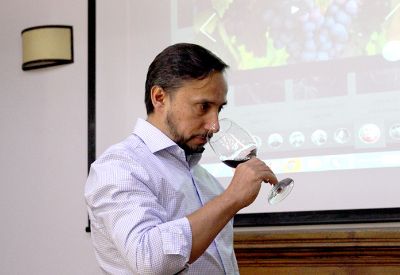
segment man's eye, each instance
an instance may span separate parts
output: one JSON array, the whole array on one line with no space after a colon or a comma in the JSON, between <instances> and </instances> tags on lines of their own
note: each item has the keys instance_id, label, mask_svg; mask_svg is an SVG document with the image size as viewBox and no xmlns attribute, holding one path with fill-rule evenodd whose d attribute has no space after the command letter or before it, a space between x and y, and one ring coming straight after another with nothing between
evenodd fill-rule
<instances>
[{"instance_id":1,"label":"man's eye","mask_svg":"<svg viewBox=\"0 0 400 275\"><path fill-rule=\"evenodd\" d=\"M204 103L200 104L200 107L201 111L207 111L209 107L209 104L207 103Z\"/></svg>"},{"instance_id":2,"label":"man's eye","mask_svg":"<svg viewBox=\"0 0 400 275\"><path fill-rule=\"evenodd\" d=\"M220 108L219 106L218 113L221 112L224 107L225 106L221 106Z\"/></svg>"}]
</instances>

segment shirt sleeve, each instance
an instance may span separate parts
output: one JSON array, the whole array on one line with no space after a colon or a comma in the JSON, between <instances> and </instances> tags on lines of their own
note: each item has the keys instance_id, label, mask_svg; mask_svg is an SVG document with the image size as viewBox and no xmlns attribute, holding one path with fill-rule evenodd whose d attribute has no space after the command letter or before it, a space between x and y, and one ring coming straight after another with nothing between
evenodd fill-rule
<instances>
[{"instance_id":1,"label":"shirt sleeve","mask_svg":"<svg viewBox=\"0 0 400 275\"><path fill-rule=\"evenodd\" d=\"M167 211L158 202L157 196L148 183L153 179L150 174L140 165L127 156L115 155L110 155L92 164L85 190L85 194L91 218L96 225L100 226L124 259L135 273L142 274L174 274L187 267L192 245L192 234L189 221L186 217L169 221Z\"/></svg>"}]
</instances>

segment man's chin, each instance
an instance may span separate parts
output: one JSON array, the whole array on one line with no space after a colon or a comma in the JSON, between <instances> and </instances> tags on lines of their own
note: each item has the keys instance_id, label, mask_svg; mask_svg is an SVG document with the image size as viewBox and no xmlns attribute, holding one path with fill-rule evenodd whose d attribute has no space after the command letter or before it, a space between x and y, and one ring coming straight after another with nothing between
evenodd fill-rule
<instances>
[{"instance_id":1,"label":"man's chin","mask_svg":"<svg viewBox=\"0 0 400 275\"><path fill-rule=\"evenodd\" d=\"M203 145L201 146L192 147L185 144L186 145L180 145L180 147L184 150L187 155L194 154L196 154L203 153L205 149Z\"/></svg>"},{"instance_id":2,"label":"man's chin","mask_svg":"<svg viewBox=\"0 0 400 275\"><path fill-rule=\"evenodd\" d=\"M204 146L203 146L196 148L196 150L194 150L194 153L203 153L205 149Z\"/></svg>"}]
</instances>

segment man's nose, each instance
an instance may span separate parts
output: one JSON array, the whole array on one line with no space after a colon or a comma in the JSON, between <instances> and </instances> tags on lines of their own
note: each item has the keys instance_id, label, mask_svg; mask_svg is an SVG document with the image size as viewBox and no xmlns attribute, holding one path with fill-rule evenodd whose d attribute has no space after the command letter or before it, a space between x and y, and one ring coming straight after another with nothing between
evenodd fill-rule
<instances>
[{"instance_id":1,"label":"man's nose","mask_svg":"<svg viewBox=\"0 0 400 275\"><path fill-rule=\"evenodd\" d=\"M212 121L211 123L209 123L207 128L208 128L207 130L212 133L215 133L219 131L220 127L218 120L216 120Z\"/></svg>"}]
</instances>

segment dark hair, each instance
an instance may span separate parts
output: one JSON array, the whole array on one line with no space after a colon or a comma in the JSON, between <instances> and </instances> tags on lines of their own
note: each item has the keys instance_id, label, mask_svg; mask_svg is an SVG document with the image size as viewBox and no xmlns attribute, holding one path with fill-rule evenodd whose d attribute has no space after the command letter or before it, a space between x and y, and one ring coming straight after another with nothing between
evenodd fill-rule
<instances>
[{"instance_id":1,"label":"dark hair","mask_svg":"<svg viewBox=\"0 0 400 275\"><path fill-rule=\"evenodd\" d=\"M171 92L182 87L184 81L189 80L196 79L200 80L206 78L212 71L223 72L229 66L214 54L208 50L196 44L184 43L178 43L168 47L158 54L150 65L147 74L145 86L145 101L147 113L148 114L152 113L154 109L151 99L151 88L156 85L158 85L166 91Z\"/></svg>"}]
</instances>

